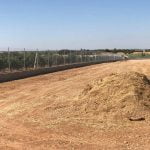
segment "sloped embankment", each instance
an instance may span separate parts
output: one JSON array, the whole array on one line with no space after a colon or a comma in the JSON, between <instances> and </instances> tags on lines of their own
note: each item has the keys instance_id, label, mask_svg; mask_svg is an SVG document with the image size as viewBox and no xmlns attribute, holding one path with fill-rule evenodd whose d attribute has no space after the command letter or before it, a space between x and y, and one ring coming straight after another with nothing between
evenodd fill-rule
<instances>
[{"instance_id":1,"label":"sloped embankment","mask_svg":"<svg viewBox=\"0 0 150 150\"><path fill-rule=\"evenodd\" d=\"M150 80L144 75L136 72L132 72L126 73L127 72L123 73L120 73L112 74L109 76L104 78L100 78L94 81L87 85L80 95L79 94L78 100L75 105L76 108L82 115L87 116L90 118L95 117L103 122L112 122L129 121L133 121L150 120Z\"/></svg>"}]
</instances>

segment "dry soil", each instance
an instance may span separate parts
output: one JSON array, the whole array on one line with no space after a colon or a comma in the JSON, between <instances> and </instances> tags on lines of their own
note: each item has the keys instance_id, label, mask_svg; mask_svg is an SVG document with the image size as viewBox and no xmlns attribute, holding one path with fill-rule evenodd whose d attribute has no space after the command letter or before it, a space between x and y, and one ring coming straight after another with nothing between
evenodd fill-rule
<instances>
[{"instance_id":1,"label":"dry soil","mask_svg":"<svg viewBox=\"0 0 150 150\"><path fill-rule=\"evenodd\" d=\"M129 149L146 150L150 150L150 123L149 119L150 115L150 85L149 81L150 73L150 60L130 60L130 61L107 63L80 68L63 71L16 81L0 84L0 150L34 150L77 149L83 149L87 150L100 149L108 150L113 149L124 150Z\"/></svg>"}]
</instances>

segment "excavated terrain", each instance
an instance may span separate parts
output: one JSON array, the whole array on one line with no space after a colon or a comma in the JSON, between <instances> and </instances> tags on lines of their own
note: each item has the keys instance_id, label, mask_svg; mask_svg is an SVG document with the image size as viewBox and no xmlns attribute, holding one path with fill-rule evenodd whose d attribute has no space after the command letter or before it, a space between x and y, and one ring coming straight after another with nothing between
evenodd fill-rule
<instances>
[{"instance_id":1,"label":"excavated terrain","mask_svg":"<svg viewBox=\"0 0 150 150\"><path fill-rule=\"evenodd\" d=\"M0 150L34 150L77 149L84 149L88 150L95 149L113 149L124 150L129 149L148 150L150 146L150 65L150 60L129 60L131 61L126 61L111 63L107 63L80 68L63 71L35 77L0 84Z\"/></svg>"},{"instance_id":2,"label":"excavated terrain","mask_svg":"<svg viewBox=\"0 0 150 150\"><path fill-rule=\"evenodd\" d=\"M79 114L83 114L87 117L93 118L97 118L94 120L98 121L98 120L104 123L108 123L110 124L112 123L117 125L120 124L130 123L130 121L141 121L143 120L150 121L150 80L143 74L142 74L135 72L122 72L120 73L113 73L106 77L97 79L88 84L79 96L77 103L76 109L78 109L80 113Z\"/></svg>"}]
</instances>

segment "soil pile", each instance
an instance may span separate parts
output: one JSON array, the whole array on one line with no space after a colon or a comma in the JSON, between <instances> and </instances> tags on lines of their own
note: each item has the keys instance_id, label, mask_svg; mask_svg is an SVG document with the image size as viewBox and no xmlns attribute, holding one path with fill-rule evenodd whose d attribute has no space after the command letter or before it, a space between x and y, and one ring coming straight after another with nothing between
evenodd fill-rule
<instances>
[{"instance_id":1,"label":"soil pile","mask_svg":"<svg viewBox=\"0 0 150 150\"><path fill-rule=\"evenodd\" d=\"M102 121L117 121L124 120L133 121L150 120L150 81L145 75L135 72L130 72L128 73L120 73L112 74L109 76L101 79L101 78L94 81L90 84L89 83L79 96L78 102L77 102L76 106L78 110L80 113L90 117L94 117L94 116Z\"/></svg>"}]
</instances>

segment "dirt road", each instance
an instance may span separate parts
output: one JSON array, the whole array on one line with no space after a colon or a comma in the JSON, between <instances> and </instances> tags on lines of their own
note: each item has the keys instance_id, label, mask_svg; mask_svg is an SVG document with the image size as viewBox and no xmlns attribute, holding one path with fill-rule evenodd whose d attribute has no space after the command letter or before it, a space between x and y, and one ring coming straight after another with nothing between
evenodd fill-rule
<instances>
[{"instance_id":1,"label":"dirt road","mask_svg":"<svg viewBox=\"0 0 150 150\"><path fill-rule=\"evenodd\" d=\"M98 77L102 78L116 72L135 71L146 75L150 78L150 60L132 60L128 61L102 64L64 71L16 81L0 84L0 150L36 150L75 149L120 149L127 150L125 149L150 150L150 125L147 121L137 122L133 122L131 125L122 127L99 128L96 124L87 118L87 123L80 118L80 115L76 117L68 117L68 109L67 109L71 102L76 100L78 96L87 84Z\"/></svg>"}]
</instances>

